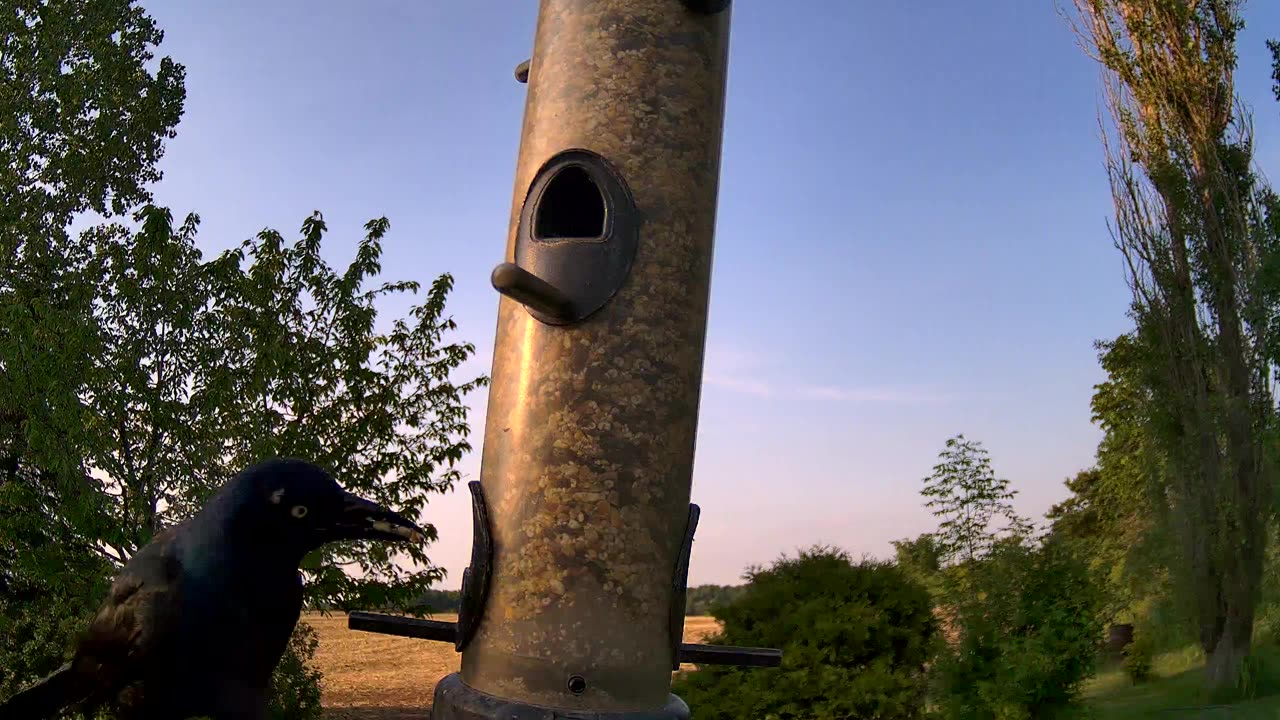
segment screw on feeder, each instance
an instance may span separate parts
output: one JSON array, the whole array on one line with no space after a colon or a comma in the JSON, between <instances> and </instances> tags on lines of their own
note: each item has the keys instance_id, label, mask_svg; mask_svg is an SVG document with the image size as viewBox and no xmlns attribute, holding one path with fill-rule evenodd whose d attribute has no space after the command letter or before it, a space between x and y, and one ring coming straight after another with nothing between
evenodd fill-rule
<instances>
[{"instance_id":1,"label":"screw on feeder","mask_svg":"<svg viewBox=\"0 0 1280 720\"><path fill-rule=\"evenodd\" d=\"M531 64L531 59L527 59L519 64L516 68L514 74L517 81L523 84L528 83Z\"/></svg>"},{"instance_id":2,"label":"screw on feeder","mask_svg":"<svg viewBox=\"0 0 1280 720\"><path fill-rule=\"evenodd\" d=\"M580 675L573 675L568 679L567 686L570 692L574 695L581 695L587 690L587 681Z\"/></svg>"}]
</instances>

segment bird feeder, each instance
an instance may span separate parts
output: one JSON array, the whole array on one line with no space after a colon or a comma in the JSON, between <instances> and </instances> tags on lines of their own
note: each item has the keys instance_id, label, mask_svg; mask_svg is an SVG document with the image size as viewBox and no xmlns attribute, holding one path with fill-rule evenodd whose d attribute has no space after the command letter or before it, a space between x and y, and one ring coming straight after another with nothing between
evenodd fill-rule
<instances>
[{"instance_id":1,"label":"bird feeder","mask_svg":"<svg viewBox=\"0 0 1280 720\"><path fill-rule=\"evenodd\" d=\"M636 720L689 718L689 708L670 692L671 673L682 662L777 666L782 658L777 650L688 645L682 642L688 561L700 510L689 499L703 363L723 121L730 11L728 0L541 0L532 56L515 71L528 88L506 253L491 278L501 294L480 478L471 484L474 535L471 563L465 574L457 624L353 612L351 628L453 642L462 655L461 671L441 679L434 693L434 720L585 717Z\"/></svg>"}]
</instances>

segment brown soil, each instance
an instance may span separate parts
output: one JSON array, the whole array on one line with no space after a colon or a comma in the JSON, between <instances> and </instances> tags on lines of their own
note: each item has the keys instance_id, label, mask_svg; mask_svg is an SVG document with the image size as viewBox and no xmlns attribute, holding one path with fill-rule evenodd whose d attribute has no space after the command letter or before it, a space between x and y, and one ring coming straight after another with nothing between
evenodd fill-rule
<instances>
[{"instance_id":1,"label":"brown soil","mask_svg":"<svg viewBox=\"0 0 1280 720\"><path fill-rule=\"evenodd\" d=\"M449 644L348 630L345 614L335 613L325 616L316 613L305 616L303 620L315 628L320 639L315 661L323 673L322 696L325 720L427 720L430 716L430 707L435 683L444 676L458 670L460 657ZM685 642L698 642L717 629L715 619L707 617L691 617L686 620ZM457 616L439 615L432 619L454 621Z\"/></svg>"}]
</instances>

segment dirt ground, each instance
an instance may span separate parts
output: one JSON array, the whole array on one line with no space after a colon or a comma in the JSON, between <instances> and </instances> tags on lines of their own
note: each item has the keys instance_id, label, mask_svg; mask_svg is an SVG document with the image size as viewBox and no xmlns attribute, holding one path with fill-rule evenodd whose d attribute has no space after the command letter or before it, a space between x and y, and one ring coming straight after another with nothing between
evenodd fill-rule
<instances>
[{"instance_id":1,"label":"dirt ground","mask_svg":"<svg viewBox=\"0 0 1280 720\"><path fill-rule=\"evenodd\" d=\"M346 615L337 613L324 616L317 613L305 616L303 620L315 628L320 639L315 661L323 673L322 696L326 720L427 720L430 715L430 706L435 683L441 678L459 669L460 657L449 644L348 630ZM685 642L698 642L716 630L716 623L711 617L690 617L685 622ZM457 616L437 615L433 619L455 621Z\"/></svg>"}]
</instances>

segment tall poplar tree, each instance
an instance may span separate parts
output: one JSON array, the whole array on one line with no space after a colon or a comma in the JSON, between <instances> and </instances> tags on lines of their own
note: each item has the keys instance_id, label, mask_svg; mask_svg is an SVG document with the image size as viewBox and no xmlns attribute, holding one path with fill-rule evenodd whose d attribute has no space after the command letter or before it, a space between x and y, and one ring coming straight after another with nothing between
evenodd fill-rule
<instances>
[{"instance_id":1,"label":"tall poplar tree","mask_svg":"<svg viewBox=\"0 0 1280 720\"><path fill-rule=\"evenodd\" d=\"M1250 115L1235 94L1236 38L1242 26L1240 0L1076 0L1083 44L1103 67L1110 123L1104 123L1105 151L1115 210L1112 235L1127 264L1137 336L1148 352L1143 380L1150 389L1152 434L1167 465L1167 493L1179 554L1173 569L1192 592L1200 644L1207 657L1207 682L1212 689L1232 686L1250 649L1275 477L1272 453L1275 411L1272 387L1276 318L1275 259L1280 237L1280 213L1275 195L1255 171Z\"/></svg>"}]
</instances>

